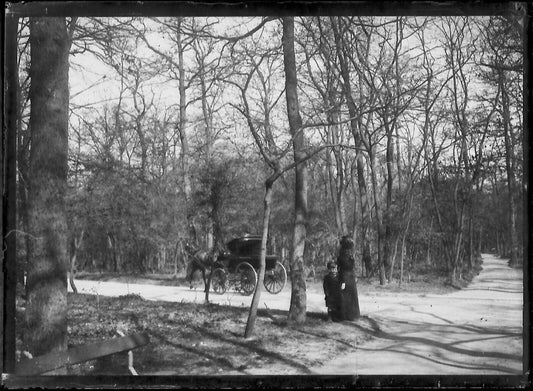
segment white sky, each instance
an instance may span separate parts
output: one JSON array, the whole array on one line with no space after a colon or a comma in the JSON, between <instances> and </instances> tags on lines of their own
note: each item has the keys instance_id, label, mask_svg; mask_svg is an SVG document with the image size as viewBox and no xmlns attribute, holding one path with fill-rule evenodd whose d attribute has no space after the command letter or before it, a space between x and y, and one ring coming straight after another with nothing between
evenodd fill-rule
<instances>
[{"instance_id":1,"label":"white sky","mask_svg":"<svg viewBox=\"0 0 533 391\"><path fill-rule=\"evenodd\" d=\"M117 104L120 87L119 77L116 71L95 58L91 53L77 54L71 57L70 79L71 97L71 103L72 107L88 105L99 107L105 103ZM161 76L143 84L143 89L147 95L155 94L159 107L166 108L176 105L175 115L177 119L177 107L179 103L178 82ZM256 26L261 18L221 18L222 22L217 26L216 34L229 34L241 32ZM244 140L249 137L249 131L244 120L240 114L235 114L235 118L221 117L219 120L226 124L234 125L229 133L237 136L232 141L236 142L240 139ZM443 50L439 47L435 31L427 30L426 39L430 46L437 47L431 51L436 60L436 67L442 67ZM147 37L152 45L163 51L171 51L173 46L168 40L161 38L158 33L154 33ZM140 57L153 58L158 57L140 41L136 55ZM189 120L193 122L200 117L201 111L198 103L188 109ZM286 118L284 113L277 112L273 114L274 123L281 127L285 126ZM235 102L239 99L234 95L229 95L228 89L223 102ZM415 39L403 42L404 50L416 46ZM282 38L273 31L263 33L270 40ZM276 87L283 89L283 72L281 72ZM474 92L479 90L479 86L473 83L469 86L472 97ZM187 93L189 99L198 94L190 88ZM269 22L272 29L278 28L279 22ZM410 54L411 58L417 57L417 50L413 49ZM404 132L414 132L412 127L405 126ZM185 54L187 62L192 63L191 58L187 58L192 53L188 52ZM172 53L175 57L177 61L177 53ZM147 25L154 22L146 21ZM260 32L256 33L258 37Z\"/></svg>"}]
</instances>

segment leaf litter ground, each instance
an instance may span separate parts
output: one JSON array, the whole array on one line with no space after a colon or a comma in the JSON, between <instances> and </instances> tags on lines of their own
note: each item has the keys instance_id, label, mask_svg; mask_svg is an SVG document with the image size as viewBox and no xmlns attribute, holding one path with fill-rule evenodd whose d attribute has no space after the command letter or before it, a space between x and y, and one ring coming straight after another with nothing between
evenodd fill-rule
<instances>
[{"instance_id":1,"label":"leaf litter ground","mask_svg":"<svg viewBox=\"0 0 533 391\"><path fill-rule=\"evenodd\" d=\"M150 344L134 350L134 367L140 375L161 375L274 374L278 375L309 374L309 368L319 366L354 349L373 338L361 330L370 328L371 321L364 316L354 322L335 323L326 320L325 314L308 313L306 323L299 325L287 324L287 311L260 309L252 338L245 340L244 335L248 314L248 308L214 304L147 301L136 295L125 295L117 298L69 293L68 302L69 307L68 334L69 346L89 344L116 337L118 329L125 334L144 332L150 336ZM128 375L127 354L122 353L68 367L69 375ZM385 287L360 281L359 286L360 294L397 294L406 288L400 290L391 284ZM409 291L443 293L453 288L420 282L408 284ZM309 291L320 291L322 285L317 282L309 286Z\"/></svg>"}]
</instances>

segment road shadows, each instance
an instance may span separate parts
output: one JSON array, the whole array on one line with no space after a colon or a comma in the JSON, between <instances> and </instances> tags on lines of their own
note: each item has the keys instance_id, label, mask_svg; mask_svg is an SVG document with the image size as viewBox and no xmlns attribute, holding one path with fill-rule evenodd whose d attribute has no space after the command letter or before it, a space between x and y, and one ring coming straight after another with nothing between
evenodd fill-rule
<instances>
[{"instance_id":1,"label":"road shadows","mask_svg":"<svg viewBox=\"0 0 533 391\"><path fill-rule=\"evenodd\" d=\"M491 345L485 342L502 339L521 339L523 335L520 328L504 330L491 327L487 327L458 324L437 324L425 322L420 323L368 317L366 324L355 322L351 322L352 327L360 332L371 334L376 339L383 340L389 344L381 343L379 349L364 345L357 348L359 352L372 351L390 352L417 357L425 361L456 368L475 370L498 371L516 375L517 370L505 364L512 363L521 363L523 354L490 350ZM470 364L468 358L482 357L486 359L497 359L498 365L486 364L482 365ZM481 343L485 348L481 350L458 346L472 344L477 345ZM379 326L386 323L386 330ZM397 333L388 330L399 330ZM423 336L425 335L432 336L433 338Z\"/></svg>"}]
</instances>

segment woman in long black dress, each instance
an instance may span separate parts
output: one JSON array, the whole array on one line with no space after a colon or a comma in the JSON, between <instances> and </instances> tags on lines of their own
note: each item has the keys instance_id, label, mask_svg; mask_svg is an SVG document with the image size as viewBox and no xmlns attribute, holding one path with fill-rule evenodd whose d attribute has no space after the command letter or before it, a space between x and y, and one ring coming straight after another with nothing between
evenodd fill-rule
<instances>
[{"instance_id":1,"label":"woman in long black dress","mask_svg":"<svg viewBox=\"0 0 533 391\"><path fill-rule=\"evenodd\" d=\"M340 248L337 262L338 266L342 292L342 308L343 318L346 320L354 320L360 316L360 312L358 300L358 294L356 285L355 270L355 261L353 254L354 243L349 236L342 236L340 243Z\"/></svg>"}]
</instances>

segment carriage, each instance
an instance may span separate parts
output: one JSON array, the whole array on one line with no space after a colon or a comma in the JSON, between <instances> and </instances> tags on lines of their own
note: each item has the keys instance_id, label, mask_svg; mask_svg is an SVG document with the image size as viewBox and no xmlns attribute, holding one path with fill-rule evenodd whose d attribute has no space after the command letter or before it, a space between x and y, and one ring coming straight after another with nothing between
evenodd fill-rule
<instances>
[{"instance_id":1,"label":"carriage","mask_svg":"<svg viewBox=\"0 0 533 391\"><path fill-rule=\"evenodd\" d=\"M228 250L220 253L211 274L211 286L214 292L218 294L223 294L231 287L245 295L249 295L254 292L255 287L258 282L258 272L260 264L261 236L253 235L248 235L234 239L227 243ZM266 255L266 261L265 276L263 281L265 289L272 294L278 294L284 287L287 280L287 274L285 268L275 255Z\"/></svg>"}]
</instances>

